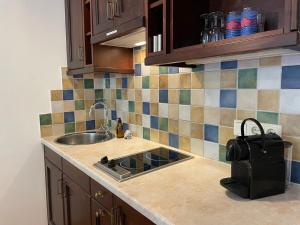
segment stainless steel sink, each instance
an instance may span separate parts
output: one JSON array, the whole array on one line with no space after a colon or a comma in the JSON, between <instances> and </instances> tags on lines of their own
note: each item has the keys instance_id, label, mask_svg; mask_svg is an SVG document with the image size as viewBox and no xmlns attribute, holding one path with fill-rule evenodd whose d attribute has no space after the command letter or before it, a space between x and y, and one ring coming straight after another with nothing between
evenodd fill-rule
<instances>
[{"instance_id":1,"label":"stainless steel sink","mask_svg":"<svg viewBox=\"0 0 300 225\"><path fill-rule=\"evenodd\" d=\"M115 136L111 133L106 134L105 132L101 132L91 131L92 132L87 132L70 134L60 137L56 140L56 142L61 144L68 145L84 145L93 144L110 140Z\"/></svg>"}]
</instances>

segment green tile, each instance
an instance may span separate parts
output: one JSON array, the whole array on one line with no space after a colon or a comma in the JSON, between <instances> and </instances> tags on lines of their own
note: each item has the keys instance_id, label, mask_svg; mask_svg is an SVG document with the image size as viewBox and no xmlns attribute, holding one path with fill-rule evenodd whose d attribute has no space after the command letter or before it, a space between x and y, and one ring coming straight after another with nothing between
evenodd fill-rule
<instances>
[{"instance_id":1,"label":"green tile","mask_svg":"<svg viewBox=\"0 0 300 225\"><path fill-rule=\"evenodd\" d=\"M122 99L122 93L121 89L116 89L116 99Z\"/></svg>"},{"instance_id":2,"label":"green tile","mask_svg":"<svg viewBox=\"0 0 300 225\"><path fill-rule=\"evenodd\" d=\"M84 100L76 100L75 103L75 110L84 110L85 109Z\"/></svg>"},{"instance_id":3,"label":"green tile","mask_svg":"<svg viewBox=\"0 0 300 225\"><path fill-rule=\"evenodd\" d=\"M92 79L84 79L84 88L87 89L93 89L94 87L94 80Z\"/></svg>"},{"instance_id":4,"label":"green tile","mask_svg":"<svg viewBox=\"0 0 300 225\"><path fill-rule=\"evenodd\" d=\"M226 160L226 146L220 145L219 146L219 161L227 163L231 163Z\"/></svg>"},{"instance_id":5,"label":"green tile","mask_svg":"<svg viewBox=\"0 0 300 225\"><path fill-rule=\"evenodd\" d=\"M150 128L143 128L143 138L147 140L150 140Z\"/></svg>"},{"instance_id":6,"label":"green tile","mask_svg":"<svg viewBox=\"0 0 300 225\"><path fill-rule=\"evenodd\" d=\"M160 118L159 121L159 128L160 130L168 132L168 119L166 118Z\"/></svg>"},{"instance_id":7,"label":"green tile","mask_svg":"<svg viewBox=\"0 0 300 225\"><path fill-rule=\"evenodd\" d=\"M168 74L168 67L160 66L159 69L159 74Z\"/></svg>"},{"instance_id":8,"label":"green tile","mask_svg":"<svg viewBox=\"0 0 300 225\"><path fill-rule=\"evenodd\" d=\"M129 101L129 112L135 112L135 102L133 101Z\"/></svg>"},{"instance_id":9,"label":"green tile","mask_svg":"<svg viewBox=\"0 0 300 225\"><path fill-rule=\"evenodd\" d=\"M110 79L105 79L105 88L110 88Z\"/></svg>"},{"instance_id":10,"label":"green tile","mask_svg":"<svg viewBox=\"0 0 300 225\"><path fill-rule=\"evenodd\" d=\"M51 125L52 123L52 119L51 114L43 114L41 115L40 116L40 125Z\"/></svg>"},{"instance_id":11,"label":"green tile","mask_svg":"<svg viewBox=\"0 0 300 225\"><path fill-rule=\"evenodd\" d=\"M150 83L150 76L146 76L142 78L142 88L145 89L149 89Z\"/></svg>"},{"instance_id":12,"label":"green tile","mask_svg":"<svg viewBox=\"0 0 300 225\"><path fill-rule=\"evenodd\" d=\"M257 69L241 69L240 71L239 69L238 82L238 88L243 89L256 89L257 87Z\"/></svg>"},{"instance_id":13,"label":"green tile","mask_svg":"<svg viewBox=\"0 0 300 225\"><path fill-rule=\"evenodd\" d=\"M74 133L75 131L75 123L69 123L65 124L65 134Z\"/></svg>"},{"instance_id":14,"label":"green tile","mask_svg":"<svg viewBox=\"0 0 300 225\"><path fill-rule=\"evenodd\" d=\"M101 89L96 89L95 92L95 99L98 100L103 99L103 90Z\"/></svg>"},{"instance_id":15,"label":"green tile","mask_svg":"<svg viewBox=\"0 0 300 225\"><path fill-rule=\"evenodd\" d=\"M199 72L204 71L204 65L202 64L198 64L200 65L196 65L196 67L191 70L194 72Z\"/></svg>"},{"instance_id":16,"label":"green tile","mask_svg":"<svg viewBox=\"0 0 300 225\"><path fill-rule=\"evenodd\" d=\"M190 105L191 103L191 90L180 90L180 104L185 105Z\"/></svg>"},{"instance_id":17,"label":"green tile","mask_svg":"<svg viewBox=\"0 0 300 225\"><path fill-rule=\"evenodd\" d=\"M259 122L263 123L274 124L278 124L279 116L279 114L277 113L270 112L266 112L258 111L257 114L257 118Z\"/></svg>"}]
</instances>

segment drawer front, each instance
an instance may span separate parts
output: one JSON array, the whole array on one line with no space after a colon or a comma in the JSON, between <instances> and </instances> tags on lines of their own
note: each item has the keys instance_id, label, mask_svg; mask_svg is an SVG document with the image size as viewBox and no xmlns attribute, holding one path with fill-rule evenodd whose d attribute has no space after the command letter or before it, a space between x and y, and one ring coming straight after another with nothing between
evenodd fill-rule
<instances>
[{"instance_id":1,"label":"drawer front","mask_svg":"<svg viewBox=\"0 0 300 225\"><path fill-rule=\"evenodd\" d=\"M93 180L91 180L91 193L92 197L106 209L110 212L113 207L113 194L95 181Z\"/></svg>"},{"instance_id":2,"label":"drawer front","mask_svg":"<svg viewBox=\"0 0 300 225\"><path fill-rule=\"evenodd\" d=\"M90 194L90 178L84 173L67 161L63 159L63 173L68 176L71 180L82 188L86 193Z\"/></svg>"},{"instance_id":3,"label":"drawer front","mask_svg":"<svg viewBox=\"0 0 300 225\"><path fill-rule=\"evenodd\" d=\"M44 147L44 155L46 159L47 159L59 169L62 170L62 158L52 150L45 146Z\"/></svg>"}]
</instances>

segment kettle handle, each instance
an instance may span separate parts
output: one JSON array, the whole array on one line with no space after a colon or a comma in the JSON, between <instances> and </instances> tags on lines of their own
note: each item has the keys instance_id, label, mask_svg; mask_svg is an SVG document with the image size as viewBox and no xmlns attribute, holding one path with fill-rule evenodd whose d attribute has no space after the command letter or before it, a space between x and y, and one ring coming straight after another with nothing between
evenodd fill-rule
<instances>
[{"instance_id":1,"label":"kettle handle","mask_svg":"<svg viewBox=\"0 0 300 225\"><path fill-rule=\"evenodd\" d=\"M244 128L245 124L247 121L251 121L255 123L258 127L261 133L261 135L265 135L264 129L263 128L260 122L253 118L248 118L244 120L241 125L241 137L244 138L245 136Z\"/></svg>"}]
</instances>

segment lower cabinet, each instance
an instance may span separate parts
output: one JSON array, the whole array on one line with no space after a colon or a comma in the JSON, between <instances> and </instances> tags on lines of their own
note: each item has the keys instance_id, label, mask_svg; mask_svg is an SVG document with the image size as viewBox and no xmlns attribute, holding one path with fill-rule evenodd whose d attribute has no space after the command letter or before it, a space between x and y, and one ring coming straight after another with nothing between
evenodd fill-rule
<instances>
[{"instance_id":1,"label":"lower cabinet","mask_svg":"<svg viewBox=\"0 0 300 225\"><path fill-rule=\"evenodd\" d=\"M91 216L92 220L92 225L113 225L114 223L113 219L110 214L110 213L105 210L104 207L93 199L92 200L92 205L91 203L92 212Z\"/></svg>"}]
</instances>

